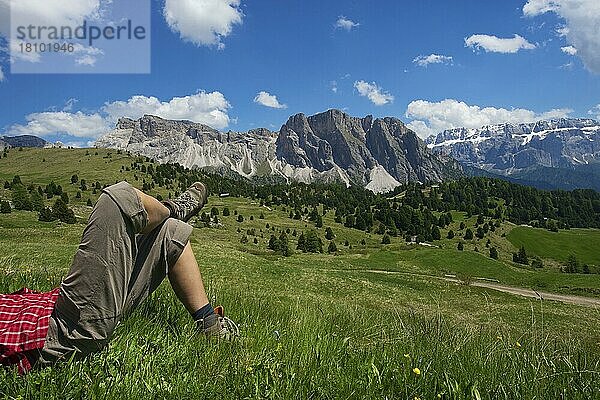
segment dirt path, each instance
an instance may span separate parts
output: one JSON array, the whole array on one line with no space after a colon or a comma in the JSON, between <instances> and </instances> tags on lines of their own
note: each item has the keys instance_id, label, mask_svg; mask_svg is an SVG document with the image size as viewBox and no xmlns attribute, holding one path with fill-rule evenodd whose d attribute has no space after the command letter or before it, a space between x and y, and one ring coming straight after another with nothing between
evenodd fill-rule
<instances>
[{"instance_id":1,"label":"dirt path","mask_svg":"<svg viewBox=\"0 0 600 400\"><path fill-rule=\"evenodd\" d=\"M530 289L508 286L492 282L476 280L469 285L483 288L490 289L521 296L538 299L545 300L557 301L571 304L591 306L600 306L600 298L595 298L579 296L558 294L545 292L540 292ZM421 277L438 279L459 284L461 281L455 278L447 277L439 277L428 275L395 271L375 270L363 270L363 272L398 275L416 276ZM360 270L353 270L352 271L357 272Z\"/></svg>"}]
</instances>

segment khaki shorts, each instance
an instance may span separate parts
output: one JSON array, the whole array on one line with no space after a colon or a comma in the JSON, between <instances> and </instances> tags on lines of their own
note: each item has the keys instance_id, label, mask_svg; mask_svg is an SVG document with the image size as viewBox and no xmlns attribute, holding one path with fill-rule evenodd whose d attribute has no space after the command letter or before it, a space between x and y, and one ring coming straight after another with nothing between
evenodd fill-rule
<instances>
[{"instance_id":1,"label":"khaki shorts","mask_svg":"<svg viewBox=\"0 0 600 400\"><path fill-rule=\"evenodd\" d=\"M127 182L121 182L105 189L98 200L91 215L69 273L62 283L59 297L50 319L48 334L39 361L44 366L60 359L81 356L100 350L107 344L118 322L129 312L144 300L158 287L181 254L192 232L192 227L184 222L170 218L148 235L139 234L147 224L148 217L136 192Z\"/></svg>"}]
</instances>

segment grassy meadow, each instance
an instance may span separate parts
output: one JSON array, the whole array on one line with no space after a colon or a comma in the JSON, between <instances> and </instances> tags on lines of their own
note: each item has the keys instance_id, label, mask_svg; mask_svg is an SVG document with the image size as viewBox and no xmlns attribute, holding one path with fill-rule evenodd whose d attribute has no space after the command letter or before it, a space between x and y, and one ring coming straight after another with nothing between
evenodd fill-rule
<instances>
[{"instance_id":1,"label":"grassy meadow","mask_svg":"<svg viewBox=\"0 0 600 400\"><path fill-rule=\"evenodd\" d=\"M597 275L559 273L558 266L572 252L581 260L599 266L598 251L581 243L598 242L598 230L575 230L552 233L505 223L488 237L500 254L499 260L490 259L485 239L465 242L465 252L455 249L461 238L460 221L472 227L475 220L455 211L452 228L459 236L438 241L429 246L410 244L394 236L390 245L381 245L382 236L347 228L335 222L333 210L324 215L324 227L316 230L323 239L326 226L334 230L337 254L305 254L297 251L290 257L282 257L266 249L270 235L287 230L294 249L296 238L291 233L315 228L312 222L290 219L284 206L267 208L250 199L211 197L208 207L218 208L220 225L206 228L196 219L192 242L212 303L224 305L227 314L241 325L242 338L234 343L207 342L194 334L194 325L166 281L152 297L119 325L109 346L98 354L20 377L13 371L0 369L0 397L10 399L69 398L96 399L125 398L188 399L215 398L474 399L600 399L600 308L535 300L443 280L444 274L496 280L503 284L568 294L600 296L600 280ZM17 211L0 215L0 292L10 292L25 286L42 291L57 287L68 269L91 208L85 205L88 198L94 201L100 193L84 192L81 199L74 199L78 186L70 183L71 176L108 184L125 179L139 187L146 176L123 169L133 161L128 155L102 150L59 149L14 151L0 161L0 183L19 175L25 184L47 185L52 179L67 191L79 222L74 225L38 222L36 212ZM512 264L512 253L522 244L545 261L542 270ZM167 196L166 188L154 188L149 194ZM0 188L0 198L10 198L10 191ZM231 216L221 216L225 206L231 210ZM244 234L250 239L244 244L240 240ZM236 214L244 216L244 222L238 222Z\"/></svg>"}]
</instances>

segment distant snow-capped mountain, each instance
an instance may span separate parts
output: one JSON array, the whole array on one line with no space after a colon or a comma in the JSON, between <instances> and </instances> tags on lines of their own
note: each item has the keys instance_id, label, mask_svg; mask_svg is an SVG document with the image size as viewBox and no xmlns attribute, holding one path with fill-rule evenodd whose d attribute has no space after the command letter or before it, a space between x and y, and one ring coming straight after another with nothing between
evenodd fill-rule
<instances>
[{"instance_id":1,"label":"distant snow-capped mountain","mask_svg":"<svg viewBox=\"0 0 600 400\"><path fill-rule=\"evenodd\" d=\"M408 181L439 181L461 175L461 169L457 162L445 156L433 154L418 137L399 120L394 118L375 119L370 116L363 118L352 117L338 110L331 110L309 117L302 114L293 115L283 126L278 133L265 129L258 129L247 132L220 132L205 125L184 121L171 121L148 115L136 121L125 118L119 120L116 129L98 140L95 146L119 149L147 156L161 162L173 162L189 167L209 168L225 172L232 171L244 177L268 177L305 182L339 182L359 184L375 192L386 192Z\"/></svg>"},{"instance_id":2,"label":"distant snow-capped mountain","mask_svg":"<svg viewBox=\"0 0 600 400\"><path fill-rule=\"evenodd\" d=\"M547 183L559 187L564 187L559 181L551 182L553 169L568 170L583 172L587 170L596 171L600 158L600 122L590 119L559 119L532 123L491 125L476 129L457 128L445 131L426 139L427 146L437 153L453 157L465 166L474 167L499 175L528 180L534 175L539 179L541 170ZM585 182L570 185L565 188L587 187Z\"/></svg>"}]
</instances>

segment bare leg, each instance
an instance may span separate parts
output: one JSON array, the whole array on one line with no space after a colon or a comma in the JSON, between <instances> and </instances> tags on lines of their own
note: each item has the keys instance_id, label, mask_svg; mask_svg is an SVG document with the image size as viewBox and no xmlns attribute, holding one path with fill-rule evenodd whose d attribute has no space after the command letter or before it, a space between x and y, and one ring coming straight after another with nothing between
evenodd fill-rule
<instances>
[{"instance_id":1,"label":"bare leg","mask_svg":"<svg viewBox=\"0 0 600 400\"><path fill-rule=\"evenodd\" d=\"M142 202L143 206L146 211L148 215L148 223L144 230L140 233L147 234L153 231L157 227L161 224L169 217L170 213L169 209L155 198L147 195L140 191L136 189L135 190Z\"/></svg>"},{"instance_id":2,"label":"bare leg","mask_svg":"<svg viewBox=\"0 0 600 400\"><path fill-rule=\"evenodd\" d=\"M168 275L172 286L178 298L191 314L209 303L196 259L192 251L190 243L188 242L178 260L170 270ZM145 209L148 214L148 224L141 233L146 234L151 232L168 218L170 213L169 209L156 199L136 189L136 192L140 198Z\"/></svg>"},{"instance_id":3,"label":"bare leg","mask_svg":"<svg viewBox=\"0 0 600 400\"><path fill-rule=\"evenodd\" d=\"M198 310L209 303L196 259L193 253L190 243L188 242L183 252L173 267L170 268L168 275L171 285L176 295L187 310L191 314Z\"/></svg>"}]
</instances>

